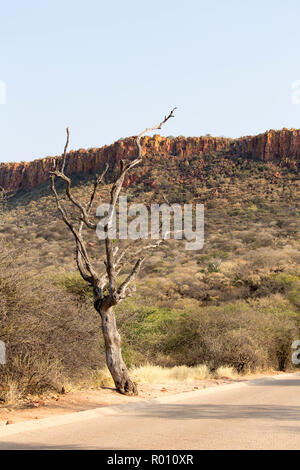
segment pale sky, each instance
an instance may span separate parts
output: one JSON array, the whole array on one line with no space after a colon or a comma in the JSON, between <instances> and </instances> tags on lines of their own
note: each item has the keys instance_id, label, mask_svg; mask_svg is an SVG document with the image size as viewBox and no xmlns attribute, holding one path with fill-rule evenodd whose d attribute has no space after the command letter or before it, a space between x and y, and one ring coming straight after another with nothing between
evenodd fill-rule
<instances>
[{"instance_id":1,"label":"pale sky","mask_svg":"<svg viewBox=\"0 0 300 470\"><path fill-rule=\"evenodd\" d=\"M205 0L154 0L150 2L141 0L112 1L41 0L1 0L0 53L0 83L6 83L6 104L0 104L0 161L27 161L46 156L60 154L64 144L66 126L71 127L70 149L99 147L123 137L134 135L144 128L156 124L173 106L178 106L176 118L169 121L161 134L168 135L200 136L207 133L233 137L259 133L271 128L300 127L300 106L292 103L292 83L300 79L300 0Z\"/></svg>"}]
</instances>

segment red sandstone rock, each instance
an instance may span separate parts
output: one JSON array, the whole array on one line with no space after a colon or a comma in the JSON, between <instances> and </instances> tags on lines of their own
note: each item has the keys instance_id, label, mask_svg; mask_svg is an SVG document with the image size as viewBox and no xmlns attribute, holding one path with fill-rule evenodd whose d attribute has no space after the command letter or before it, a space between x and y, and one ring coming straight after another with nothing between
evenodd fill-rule
<instances>
[{"instance_id":1,"label":"red sandstone rock","mask_svg":"<svg viewBox=\"0 0 300 470\"><path fill-rule=\"evenodd\" d=\"M144 154L156 154L162 157L183 159L195 155L200 155L207 152L224 150L224 154L228 151L234 154L249 156L265 161L274 160L281 160L283 164L289 164L294 167L300 155L300 130L290 129L284 129L280 131L271 130L256 136L249 136L234 140L225 138L207 136L203 137L189 137L165 138L159 135L143 138ZM66 170L67 174L85 173L90 174L99 172L104 167L104 163L108 161L112 168L122 159L132 159L137 153L135 139L131 137L107 146L85 150L81 149L69 152L67 159ZM23 189L27 189L47 181L49 177L49 172L53 167L54 157L48 157L43 159L35 160L31 162L11 163L0 163L0 186L10 192L14 192ZM132 181L129 176L125 184L129 185Z\"/></svg>"}]
</instances>

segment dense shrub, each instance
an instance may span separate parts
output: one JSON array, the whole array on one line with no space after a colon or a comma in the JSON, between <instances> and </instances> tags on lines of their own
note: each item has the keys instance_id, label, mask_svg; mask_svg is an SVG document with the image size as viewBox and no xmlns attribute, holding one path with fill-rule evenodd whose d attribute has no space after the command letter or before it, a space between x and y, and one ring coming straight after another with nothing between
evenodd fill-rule
<instances>
[{"instance_id":1,"label":"dense shrub","mask_svg":"<svg viewBox=\"0 0 300 470\"><path fill-rule=\"evenodd\" d=\"M207 363L212 370L224 365L231 366L240 371L269 368L284 370L291 365L291 345L294 339L299 339L299 319L291 304L278 295L269 298L248 302L241 301L218 307L207 307L196 310L179 312L167 309L147 308L138 309L130 322L121 324L126 342L126 348L131 350L131 365L136 365L141 361L150 361L162 365L176 365L183 364L191 366Z\"/></svg>"},{"instance_id":2,"label":"dense shrub","mask_svg":"<svg viewBox=\"0 0 300 470\"><path fill-rule=\"evenodd\" d=\"M88 304L83 302L79 303L73 295L55 285L50 278L39 279L23 273L11 267L14 253L5 251L2 247L0 266L0 339L6 343L7 353L7 365L0 365L0 381L2 389L9 395L12 388L16 396L20 396L53 388L58 390L68 381L76 382L88 378L91 372L104 365L103 348L101 347L100 320Z\"/></svg>"}]
</instances>

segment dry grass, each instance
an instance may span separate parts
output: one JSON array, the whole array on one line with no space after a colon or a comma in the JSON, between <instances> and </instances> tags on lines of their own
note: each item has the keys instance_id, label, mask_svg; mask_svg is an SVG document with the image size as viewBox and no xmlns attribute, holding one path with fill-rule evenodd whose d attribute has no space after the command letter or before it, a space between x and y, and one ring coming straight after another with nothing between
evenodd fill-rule
<instances>
[{"instance_id":1,"label":"dry grass","mask_svg":"<svg viewBox=\"0 0 300 470\"><path fill-rule=\"evenodd\" d=\"M111 375L107 367L105 365L105 367L93 373L91 382L94 387L114 387L114 383Z\"/></svg>"},{"instance_id":2,"label":"dry grass","mask_svg":"<svg viewBox=\"0 0 300 470\"><path fill-rule=\"evenodd\" d=\"M237 378L238 375L234 368L229 366L221 366L216 370L215 375L218 378L226 377L227 378L233 379Z\"/></svg>"},{"instance_id":3,"label":"dry grass","mask_svg":"<svg viewBox=\"0 0 300 470\"><path fill-rule=\"evenodd\" d=\"M159 384L183 382L190 382L212 378L213 376L206 365L202 364L197 366L191 367L186 366L164 367L149 364L142 366L130 369L130 376L136 383L145 384ZM100 386L113 386L113 382L107 367L97 372L94 377L95 385Z\"/></svg>"}]
</instances>

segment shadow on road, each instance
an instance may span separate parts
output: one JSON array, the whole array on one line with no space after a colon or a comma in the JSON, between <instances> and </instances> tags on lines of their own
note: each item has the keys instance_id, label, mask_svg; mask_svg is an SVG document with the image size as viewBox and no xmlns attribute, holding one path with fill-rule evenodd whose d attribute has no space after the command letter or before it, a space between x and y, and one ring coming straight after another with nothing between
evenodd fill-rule
<instances>
[{"instance_id":1,"label":"shadow on road","mask_svg":"<svg viewBox=\"0 0 300 470\"><path fill-rule=\"evenodd\" d=\"M205 419L209 420L244 419L258 419L287 420L298 421L300 424L300 407L296 406L264 405L238 405L190 404L163 404L152 407L146 408L136 411L135 416L142 418L156 418L182 420L192 420Z\"/></svg>"},{"instance_id":2,"label":"shadow on road","mask_svg":"<svg viewBox=\"0 0 300 470\"><path fill-rule=\"evenodd\" d=\"M61 450L82 450L82 447L75 445L61 445L63 446L53 445L53 446L45 444L34 444L26 443L22 444L17 442L0 442L0 451L7 450ZM99 448L99 450L104 450L100 448Z\"/></svg>"},{"instance_id":3,"label":"shadow on road","mask_svg":"<svg viewBox=\"0 0 300 470\"><path fill-rule=\"evenodd\" d=\"M267 379L269 380L263 379L256 379L254 383L249 382L248 385L251 386L278 386L287 386L300 387L300 379L298 380L292 379L294 380L282 379Z\"/></svg>"}]
</instances>

